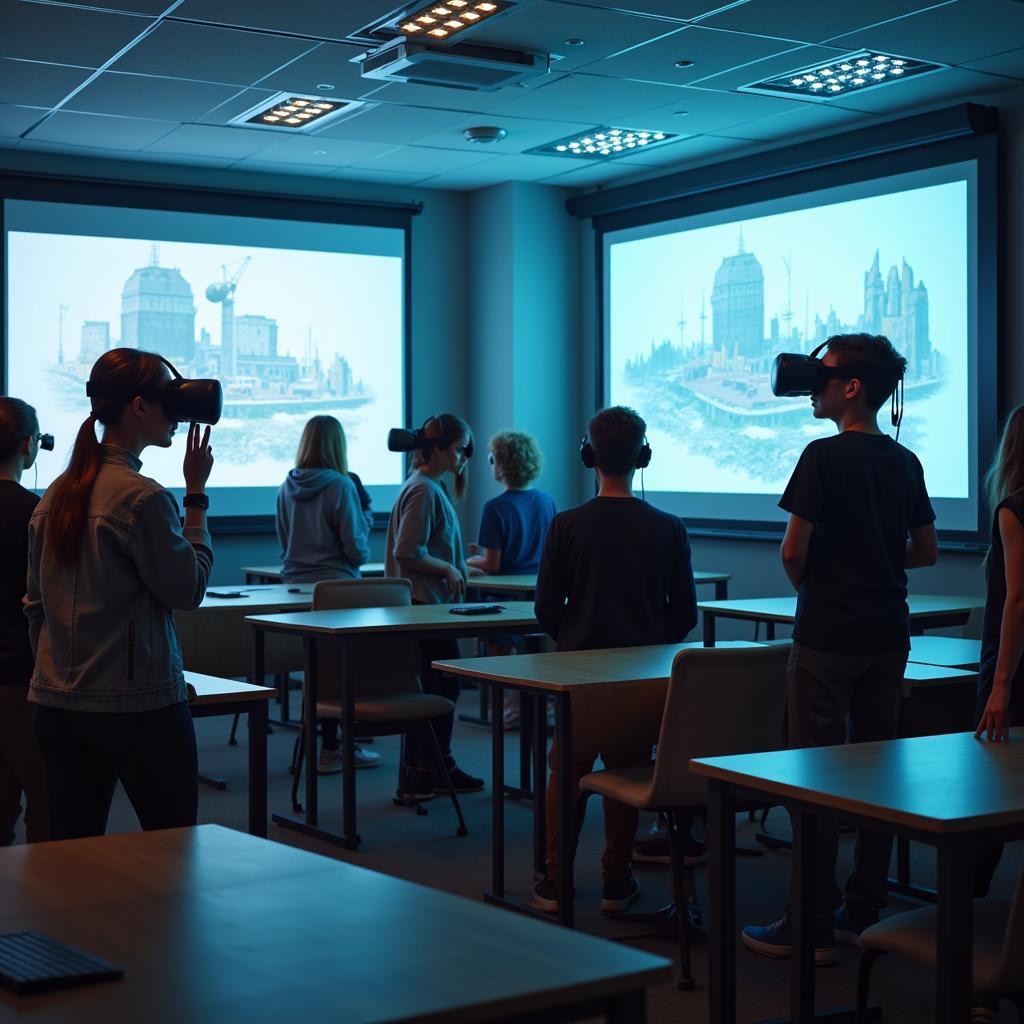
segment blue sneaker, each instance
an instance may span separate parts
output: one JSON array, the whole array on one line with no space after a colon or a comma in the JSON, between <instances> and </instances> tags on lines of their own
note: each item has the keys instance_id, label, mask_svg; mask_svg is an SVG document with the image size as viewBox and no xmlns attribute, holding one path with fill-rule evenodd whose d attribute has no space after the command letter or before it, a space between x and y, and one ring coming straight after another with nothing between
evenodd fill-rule
<instances>
[{"instance_id":1,"label":"blue sneaker","mask_svg":"<svg viewBox=\"0 0 1024 1024\"><path fill-rule=\"evenodd\" d=\"M791 940L791 921L787 916L767 926L748 926L743 929L742 940L747 947L756 953L773 958L786 959L790 957L792 949ZM831 928L816 929L815 940L814 961L817 966L825 966L835 963L837 956L837 949Z\"/></svg>"},{"instance_id":2,"label":"blue sneaker","mask_svg":"<svg viewBox=\"0 0 1024 1024\"><path fill-rule=\"evenodd\" d=\"M859 910L844 902L835 912L833 920L833 930L836 941L857 948L861 948L860 934L867 928L878 922L878 917L877 913Z\"/></svg>"}]
</instances>

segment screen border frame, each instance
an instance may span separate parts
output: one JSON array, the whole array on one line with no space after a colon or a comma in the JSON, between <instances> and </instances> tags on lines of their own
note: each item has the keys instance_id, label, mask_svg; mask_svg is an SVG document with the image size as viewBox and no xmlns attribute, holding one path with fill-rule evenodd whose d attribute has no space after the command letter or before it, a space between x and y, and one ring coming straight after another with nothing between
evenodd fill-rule
<instances>
[{"instance_id":1,"label":"screen border frame","mask_svg":"<svg viewBox=\"0 0 1024 1024\"><path fill-rule=\"evenodd\" d=\"M5 201L17 200L177 212L277 220L302 221L403 230L403 272L402 407L406 423L412 421L412 218L422 212L422 203L392 203L310 197L256 191L246 192L210 187L196 187L89 179L70 176L1 172L0 177L0 394L7 394L8 339L6 309L7 237ZM275 515L268 513L256 515L208 516L210 534L255 535L275 532ZM375 513L374 528L378 528L385 517Z\"/></svg>"}]
</instances>

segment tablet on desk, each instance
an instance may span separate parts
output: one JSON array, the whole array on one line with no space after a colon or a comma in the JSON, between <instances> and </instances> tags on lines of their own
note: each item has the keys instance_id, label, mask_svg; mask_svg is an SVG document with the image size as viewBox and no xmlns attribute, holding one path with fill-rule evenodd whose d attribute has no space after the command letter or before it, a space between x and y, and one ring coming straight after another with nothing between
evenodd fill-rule
<instances>
[{"instance_id":1,"label":"tablet on desk","mask_svg":"<svg viewBox=\"0 0 1024 1024\"><path fill-rule=\"evenodd\" d=\"M467 616L478 615L494 614L505 610L505 607L497 604L481 604L477 605L455 606L449 609L450 614Z\"/></svg>"},{"instance_id":2,"label":"tablet on desk","mask_svg":"<svg viewBox=\"0 0 1024 1024\"><path fill-rule=\"evenodd\" d=\"M248 597L248 594L240 591L219 591L207 590L206 595L210 597L221 598L239 598Z\"/></svg>"}]
</instances>

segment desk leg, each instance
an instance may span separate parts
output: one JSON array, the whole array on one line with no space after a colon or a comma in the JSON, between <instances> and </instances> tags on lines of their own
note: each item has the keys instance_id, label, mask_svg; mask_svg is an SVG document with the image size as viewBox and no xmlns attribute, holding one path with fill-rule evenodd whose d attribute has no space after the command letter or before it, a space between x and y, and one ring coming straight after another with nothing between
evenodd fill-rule
<instances>
[{"instance_id":1,"label":"desk leg","mask_svg":"<svg viewBox=\"0 0 1024 1024\"><path fill-rule=\"evenodd\" d=\"M715 621L716 617L714 613L704 610L703 613L703 641L705 647L715 647Z\"/></svg>"},{"instance_id":2,"label":"desk leg","mask_svg":"<svg viewBox=\"0 0 1024 1024\"><path fill-rule=\"evenodd\" d=\"M973 924L973 905L970 881L972 874L972 854L969 836L953 835L944 838L938 848L938 917L937 921L936 1020L940 1024L951 1024L968 1020L971 1006L972 990Z\"/></svg>"},{"instance_id":3,"label":"desk leg","mask_svg":"<svg viewBox=\"0 0 1024 1024\"><path fill-rule=\"evenodd\" d=\"M356 826L355 710L354 691L352 684L352 670L353 662L352 653L353 641L347 638L341 638L341 663L340 667L342 691L343 787L342 826L343 846L348 849L356 849L360 841Z\"/></svg>"},{"instance_id":4,"label":"desk leg","mask_svg":"<svg viewBox=\"0 0 1024 1024\"><path fill-rule=\"evenodd\" d=\"M537 699L534 695L520 691L518 695L519 705L520 730L519 737L519 793L524 796L531 792L531 757L535 733L535 720L534 709ZM503 713L503 708L498 710L496 702L494 713Z\"/></svg>"},{"instance_id":5,"label":"desk leg","mask_svg":"<svg viewBox=\"0 0 1024 1024\"><path fill-rule=\"evenodd\" d=\"M546 834L546 824L547 742L547 697L542 693L535 693L532 702L534 744L533 749L534 805L533 811L534 851L534 872L539 877L544 877L546 872L547 839Z\"/></svg>"},{"instance_id":6,"label":"desk leg","mask_svg":"<svg viewBox=\"0 0 1024 1024\"><path fill-rule=\"evenodd\" d=\"M709 962L709 1021L713 1024L736 1024L736 908L735 879L735 801L726 784L717 780L708 779L709 808L707 825L710 851L708 880L709 896L708 952Z\"/></svg>"},{"instance_id":7,"label":"desk leg","mask_svg":"<svg viewBox=\"0 0 1024 1024\"><path fill-rule=\"evenodd\" d=\"M268 706L267 701L260 701L250 706L248 713L249 806L249 833L262 838L267 838L267 814L268 810L267 787L267 740Z\"/></svg>"},{"instance_id":8,"label":"desk leg","mask_svg":"<svg viewBox=\"0 0 1024 1024\"><path fill-rule=\"evenodd\" d=\"M722 580L723 581L718 581L714 584L715 600L728 600L728 581Z\"/></svg>"},{"instance_id":9,"label":"desk leg","mask_svg":"<svg viewBox=\"0 0 1024 1024\"><path fill-rule=\"evenodd\" d=\"M303 636L305 659L303 717L305 737L306 785L306 825L318 826L318 802L316 745L317 741L316 704L316 691L315 674L317 670L316 657L316 642L312 636Z\"/></svg>"},{"instance_id":10,"label":"desk leg","mask_svg":"<svg viewBox=\"0 0 1024 1024\"><path fill-rule=\"evenodd\" d=\"M795 1024L808 1024L815 1020L814 936L816 917L816 897L817 815L794 808L791 812L793 839L792 947L790 995L790 1020Z\"/></svg>"},{"instance_id":11,"label":"desk leg","mask_svg":"<svg viewBox=\"0 0 1024 1024\"><path fill-rule=\"evenodd\" d=\"M571 693L564 691L556 695L556 733L558 748L559 775L557 791L559 833L558 850L558 923L569 928L573 927L575 831L575 812L572 788L572 754Z\"/></svg>"},{"instance_id":12,"label":"desk leg","mask_svg":"<svg viewBox=\"0 0 1024 1024\"><path fill-rule=\"evenodd\" d=\"M491 720L492 744L492 877L491 890L493 895L499 899L504 899L504 726L502 714L494 714ZM496 705L503 705L503 689L495 684L493 698Z\"/></svg>"},{"instance_id":13,"label":"desk leg","mask_svg":"<svg viewBox=\"0 0 1024 1024\"><path fill-rule=\"evenodd\" d=\"M765 631L766 641L774 641L776 637L776 624L772 621L765 621Z\"/></svg>"}]
</instances>

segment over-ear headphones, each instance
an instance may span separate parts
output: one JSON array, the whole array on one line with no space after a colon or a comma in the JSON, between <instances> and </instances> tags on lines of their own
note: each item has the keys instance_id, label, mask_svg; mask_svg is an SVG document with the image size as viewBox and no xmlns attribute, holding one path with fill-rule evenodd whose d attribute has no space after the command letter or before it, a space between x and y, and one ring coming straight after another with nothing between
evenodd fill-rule
<instances>
[{"instance_id":1,"label":"over-ear headphones","mask_svg":"<svg viewBox=\"0 0 1024 1024\"><path fill-rule=\"evenodd\" d=\"M584 466L588 469L594 469L596 465L596 460L592 444L587 433L582 437L580 451L580 458ZM652 451L645 434L642 446L639 451L635 465L636 469L643 470L649 466L652 456Z\"/></svg>"}]
</instances>

